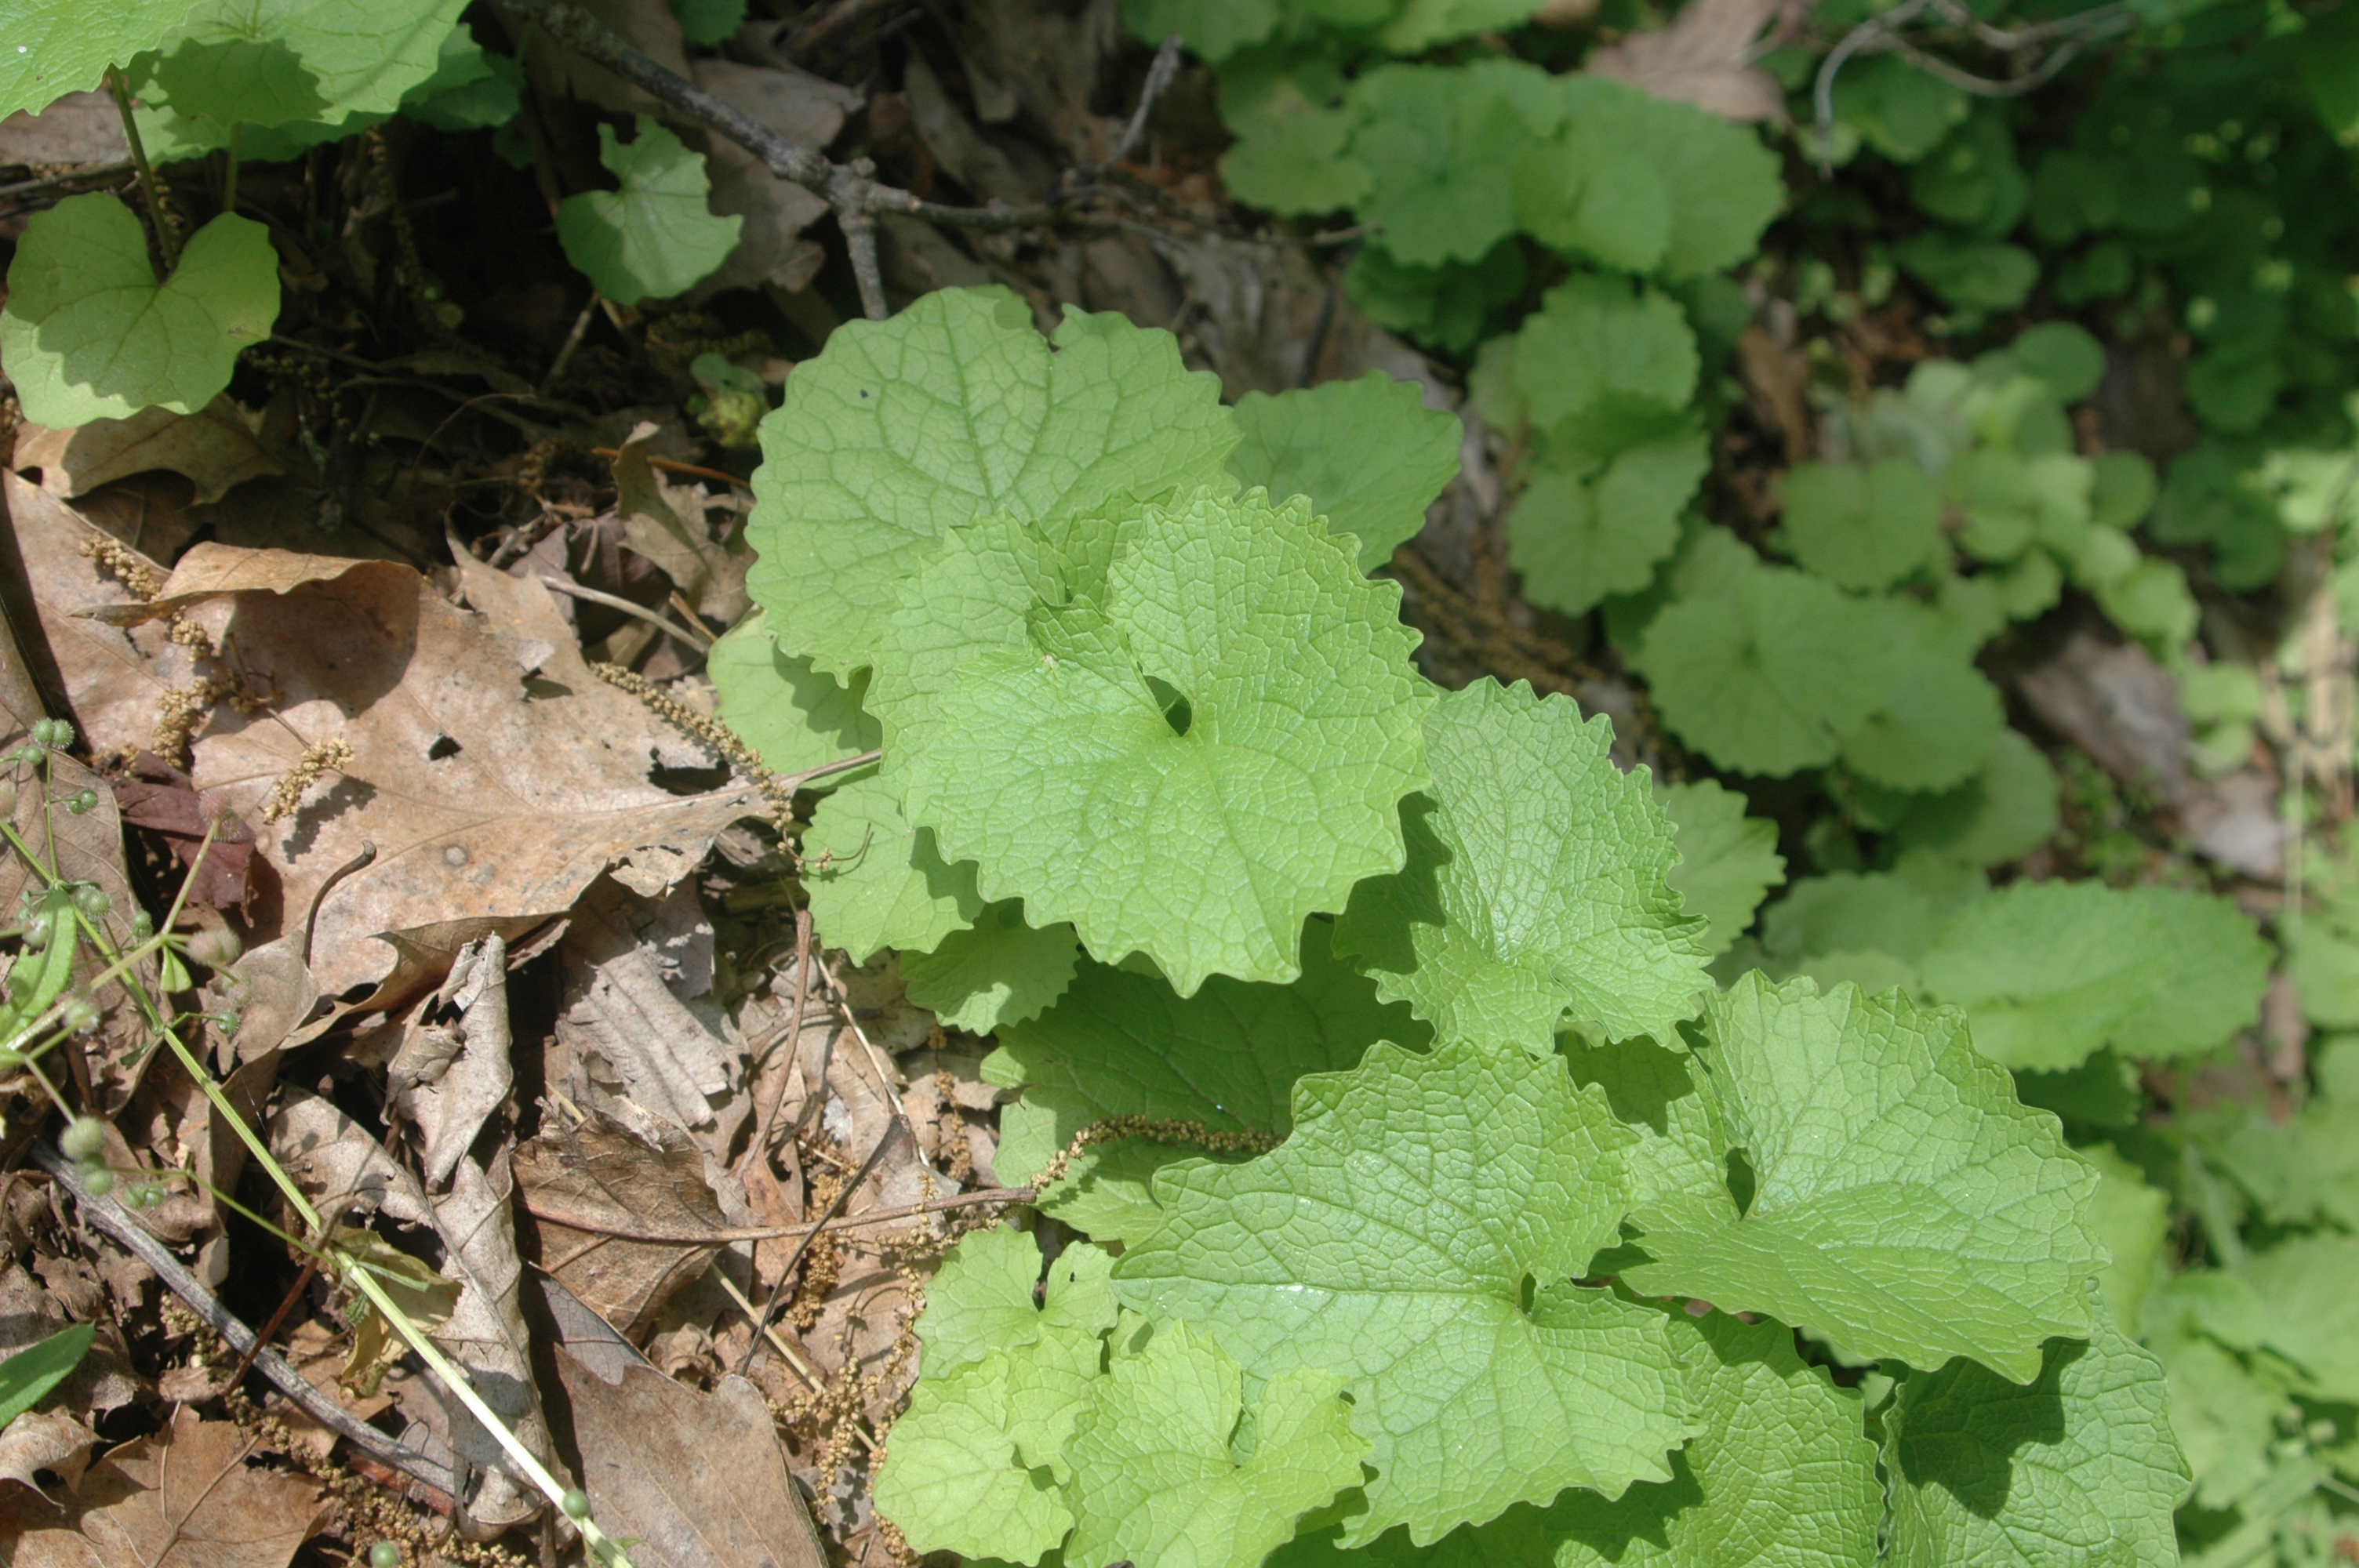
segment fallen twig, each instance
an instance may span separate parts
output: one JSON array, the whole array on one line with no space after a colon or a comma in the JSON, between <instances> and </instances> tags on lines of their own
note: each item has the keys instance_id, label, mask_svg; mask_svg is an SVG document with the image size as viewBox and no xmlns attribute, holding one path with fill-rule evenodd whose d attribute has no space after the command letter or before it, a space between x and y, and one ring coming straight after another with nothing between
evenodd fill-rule
<instances>
[{"instance_id":1,"label":"fallen twig","mask_svg":"<svg viewBox=\"0 0 2359 1568\"><path fill-rule=\"evenodd\" d=\"M844 233L867 318L881 320L889 313L876 259L874 221L878 213L903 213L973 227L1003 230L1051 221L1061 211L1055 203L1019 209L998 203L981 209L941 206L874 179L874 165L864 158L839 165L817 149L786 137L662 65L569 0L495 0L512 18L542 30L667 103L756 154L774 176L812 190L826 201Z\"/></svg>"},{"instance_id":2,"label":"fallen twig","mask_svg":"<svg viewBox=\"0 0 2359 1568\"><path fill-rule=\"evenodd\" d=\"M265 1346L162 1243L150 1235L114 1198L94 1195L82 1179L79 1168L47 1141L33 1144L30 1157L72 1195L82 1214L135 1255L190 1308L296 1405L375 1461L449 1495L456 1495L457 1481L450 1470L358 1419L318 1389L275 1351Z\"/></svg>"}]
</instances>

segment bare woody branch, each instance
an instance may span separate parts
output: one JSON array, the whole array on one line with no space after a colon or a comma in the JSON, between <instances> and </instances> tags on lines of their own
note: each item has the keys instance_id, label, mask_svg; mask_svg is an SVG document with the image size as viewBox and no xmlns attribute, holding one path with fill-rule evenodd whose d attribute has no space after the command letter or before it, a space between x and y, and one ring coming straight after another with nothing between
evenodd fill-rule
<instances>
[{"instance_id":1,"label":"bare woody branch","mask_svg":"<svg viewBox=\"0 0 2359 1568\"><path fill-rule=\"evenodd\" d=\"M1063 202L1018 208L997 202L984 208L961 208L925 201L908 191L876 181L867 159L838 164L819 150L782 135L659 63L569 0L495 0L508 16L538 28L756 155L775 177L804 187L824 199L844 232L867 317L879 320L888 313L877 262L874 223L877 214L903 214L973 228L1005 230L1054 221L1066 211ZM1066 202L1086 191L1067 192Z\"/></svg>"}]
</instances>

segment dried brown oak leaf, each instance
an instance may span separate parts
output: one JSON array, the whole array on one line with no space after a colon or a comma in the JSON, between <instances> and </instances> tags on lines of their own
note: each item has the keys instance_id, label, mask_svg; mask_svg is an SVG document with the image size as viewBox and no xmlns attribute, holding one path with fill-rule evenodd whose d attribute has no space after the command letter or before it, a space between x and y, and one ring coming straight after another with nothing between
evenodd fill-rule
<instances>
[{"instance_id":1,"label":"dried brown oak leaf","mask_svg":"<svg viewBox=\"0 0 2359 1568\"><path fill-rule=\"evenodd\" d=\"M599 1521L611 1532L644 1544L643 1558L673 1568L820 1568L827 1560L776 1437L772 1417L758 1390L745 1379L728 1375L711 1394L682 1386L635 1358L611 1384L563 1346L553 1356L571 1409L582 1461L582 1481Z\"/></svg>"},{"instance_id":2,"label":"dried brown oak leaf","mask_svg":"<svg viewBox=\"0 0 2359 1568\"><path fill-rule=\"evenodd\" d=\"M723 826L757 807L746 787L682 797L654 782L654 768L708 761L632 698L592 677L571 641L502 632L489 615L455 608L409 567L200 545L190 550L148 609L182 609L212 632L221 665L267 698L255 711L217 708L194 748L193 780L250 822L259 822L280 780L299 769L307 752L341 739L353 758L305 793L299 809L260 831L259 850L281 881L280 909L258 920L263 939L298 930L330 878L374 845L376 857L321 901L310 959L323 995L381 983L397 971L396 933L417 960L372 1000L379 1007L433 978L466 941L495 932L510 938L564 911L606 869L647 893L685 876ZM561 624L538 584L506 582L540 600L546 625Z\"/></svg>"},{"instance_id":3,"label":"dried brown oak leaf","mask_svg":"<svg viewBox=\"0 0 2359 1568\"><path fill-rule=\"evenodd\" d=\"M729 1223L704 1178L702 1156L685 1134L648 1119L660 1143L651 1142L616 1121L594 1112L576 1129L551 1128L516 1150L512 1167L538 1243L538 1263L585 1303L636 1339L674 1292L701 1276L719 1249L721 1235Z\"/></svg>"},{"instance_id":4,"label":"dried brown oak leaf","mask_svg":"<svg viewBox=\"0 0 2359 1568\"><path fill-rule=\"evenodd\" d=\"M193 651L171 641L171 630L162 622L119 625L88 612L117 615L140 600L115 573L87 552L103 546L125 551L118 560L161 583L165 570L125 548L114 535L83 517L64 501L9 472L0 474L0 491L35 599L40 635L70 700L72 718L93 752L134 752L155 748L159 718L169 691L192 689L197 682ZM18 627L18 635L33 642L33 629Z\"/></svg>"},{"instance_id":5,"label":"dried brown oak leaf","mask_svg":"<svg viewBox=\"0 0 2359 1568\"><path fill-rule=\"evenodd\" d=\"M136 473L159 470L181 473L192 482L198 503L212 503L245 480L286 474L286 463L261 444L236 405L225 394L198 412L182 415L154 406L123 420L102 419L61 430L29 424L20 427L12 463L19 471L40 469L43 490L71 499Z\"/></svg>"},{"instance_id":6,"label":"dried brown oak leaf","mask_svg":"<svg viewBox=\"0 0 2359 1568\"><path fill-rule=\"evenodd\" d=\"M1766 22L1777 11L1778 0L1690 0L1669 27L1655 32L1637 33L1593 53L1584 68L1588 73L1625 80L1662 99L1688 103L1735 122L1782 120L1785 114L1784 94L1774 76L1750 62L1750 52Z\"/></svg>"},{"instance_id":7,"label":"dried brown oak leaf","mask_svg":"<svg viewBox=\"0 0 2359 1568\"><path fill-rule=\"evenodd\" d=\"M169 1431L126 1443L89 1469L59 1513L35 1502L17 1502L13 1518L0 1512L0 1532L20 1526L13 1568L282 1568L318 1527L322 1515L320 1489L307 1479L246 1465L256 1440L234 1423L202 1422L185 1405L176 1411Z\"/></svg>"},{"instance_id":8,"label":"dried brown oak leaf","mask_svg":"<svg viewBox=\"0 0 2359 1568\"><path fill-rule=\"evenodd\" d=\"M243 908L249 899L251 862L255 847L254 832L197 793L189 775L151 752L139 752L125 772L112 782L124 825L149 829L164 840L185 872L192 868L197 871L187 894L191 903L216 909Z\"/></svg>"}]
</instances>

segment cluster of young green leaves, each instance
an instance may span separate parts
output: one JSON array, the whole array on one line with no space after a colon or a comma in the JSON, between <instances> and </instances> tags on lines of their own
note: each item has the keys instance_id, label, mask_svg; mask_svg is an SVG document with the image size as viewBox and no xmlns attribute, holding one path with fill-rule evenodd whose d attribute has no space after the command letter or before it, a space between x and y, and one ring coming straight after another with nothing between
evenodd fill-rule
<instances>
[{"instance_id":1,"label":"cluster of young green leaves","mask_svg":"<svg viewBox=\"0 0 2359 1568\"><path fill-rule=\"evenodd\" d=\"M1006 1562L1223 1565L1299 1560L1726 1563L2168 1560L2186 1470L2168 1431L2160 1368L2114 1326L2092 1204L2101 1178L1972 1043L1961 1011L1751 973L1716 999L1704 970L1782 871L1767 827L1713 784L1665 791L1613 765L1608 724L1521 687L1436 691L1410 668L1394 588L1369 579L1453 470L1457 423L1381 377L1224 406L1164 334L1074 312L1046 342L1006 293L951 290L837 334L765 425L754 530L762 620L715 652L723 712L782 773L883 747L883 762L828 794L800 847L821 935L860 955L895 949L915 996L997 1041L984 1073L1011 1089L995 1169L1026 1181L1093 1122L1132 1117L1284 1139L1251 1160L1135 1138L1090 1149L1040 1200L1090 1241L1058 1257L1038 1308L1038 1250L1013 1230L965 1242L930 1293L923 1376L877 1482L877 1504L917 1548ZM1801 1360L1795 1326L1875 1366L1873 1387Z\"/></svg>"},{"instance_id":2,"label":"cluster of young green leaves","mask_svg":"<svg viewBox=\"0 0 2359 1568\"><path fill-rule=\"evenodd\" d=\"M103 17L40 14L0 76L0 113L38 110L112 73L136 100L129 128L158 168L217 155L228 161L224 189L235 189L238 163L294 160L312 146L353 135L403 114L451 133L506 127L520 105L521 67L480 47L460 17L465 0L169 0L117 7ZM114 196L73 196L31 219L18 243L0 324L0 349L28 418L60 428L158 406L190 413L227 387L239 351L268 336L279 312L278 259L265 224L234 210L216 212L177 244L162 244L168 269L159 278L141 221ZM568 255L603 295L625 304L679 294L718 267L737 240L741 221L712 214L704 159L643 115L634 142L622 146L602 126L603 159L620 189L569 198L558 231Z\"/></svg>"},{"instance_id":3,"label":"cluster of young green leaves","mask_svg":"<svg viewBox=\"0 0 2359 1568\"><path fill-rule=\"evenodd\" d=\"M2076 455L2067 408L2096 387L2103 352L2082 329L2051 322L1971 362L1923 361L1903 387L1830 407L1821 426L1824 455L1782 477L1783 522L1767 541L1783 565L1683 510L1683 501L1602 483L1578 532L1526 514L1551 504L1552 477L1541 468L1509 516L1509 538L1530 597L1570 614L1603 605L1605 632L1644 676L1662 721L1687 744L1729 772L1776 777L1820 768L1847 819L1888 837L1891 849L1978 867L2003 864L2047 839L2057 825L2057 777L2037 746L2006 726L1996 691L1973 663L1978 649L2006 626L2052 608L2068 582L2088 591L2123 630L2146 639L2170 667L2202 672L2186 654L2196 607L2180 568L2141 551L2128 531L2153 503L2153 470L2136 454ZM1565 362L1552 317L1593 301L1572 291L1558 295L1514 337L1487 345L1474 390L1484 417L1512 434L1540 424ZM1692 354L1677 319L1649 312L1647 300L1620 294L1597 299L1580 334L1589 344L1625 341L1644 324ZM2195 682L2221 721L2249 721L2258 687L2206 673Z\"/></svg>"},{"instance_id":4,"label":"cluster of young green leaves","mask_svg":"<svg viewBox=\"0 0 2359 1568\"><path fill-rule=\"evenodd\" d=\"M2192 341L2183 390L2202 438L2171 464L2147 531L2158 545L2208 547L2212 576L2228 589L2255 589L2276 579L2290 538L2329 533L2338 562L2359 553L2351 535L2359 509L2343 479L2359 439L2348 399L2359 383L2359 316L2343 265L2354 238L2352 138L2359 125L2359 16L2344 5L2284 17L2264 5L2229 4L2204 8L2155 7L2128 53L2098 81L2060 141L2038 139L2046 127L2025 103L1971 97L1894 55L1850 63L1836 80L1837 154L1902 165L1909 195L1930 226L1895 246L1870 238L1867 248L1919 278L1951 308L1959 330L2046 294L2060 308L2117 315L2125 332L2161 308ZM1805 217L1837 226L1878 222L1832 189L1803 209ZM2359 608L2359 579L2343 594Z\"/></svg>"},{"instance_id":5,"label":"cluster of young green leaves","mask_svg":"<svg viewBox=\"0 0 2359 1568\"><path fill-rule=\"evenodd\" d=\"M1222 167L1233 197L1282 214L1316 214L1344 209L1376 229L1354 257L1344 280L1353 300L1372 319L1430 344L1460 351L1472 349L1503 307L1523 295L1528 272L1524 236L1576 265L1695 292L1750 255L1784 195L1776 158L1751 131L1615 80L1580 74L1554 75L1522 60L1482 58L1465 65L1380 64L1349 80L1295 61L1275 81L1242 65L1224 70L1223 111L1240 135ZM1642 403L1657 401L1677 363L1658 359Z\"/></svg>"}]
</instances>

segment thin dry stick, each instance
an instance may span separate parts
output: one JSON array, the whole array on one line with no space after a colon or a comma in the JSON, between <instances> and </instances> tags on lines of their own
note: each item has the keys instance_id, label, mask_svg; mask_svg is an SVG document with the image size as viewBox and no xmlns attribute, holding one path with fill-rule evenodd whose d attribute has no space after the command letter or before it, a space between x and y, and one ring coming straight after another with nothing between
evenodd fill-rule
<instances>
[{"instance_id":1,"label":"thin dry stick","mask_svg":"<svg viewBox=\"0 0 2359 1568\"><path fill-rule=\"evenodd\" d=\"M253 1366L294 1403L381 1465L408 1476L448 1495L455 1495L457 1481L450 1470L362 1422L320 1390L231 1314L169 1250L143 1228L112 1198L92 1195L75 1164L45 1141L32 1146L30 1156L73 1195L82 1213L135 1255L234 1349L252 1357Z\"/></svg>"},{"instance_id":2,"label":"thin dry stick","mask_svg":"<svg viewBox=\"0 0 2359 1568\"><path fill-rule=\"evenodd\" d=\"M711 468L647 453L644 459L652 468L711 480L741 489L752 489L751 481L746 479ZM590 449L592 455L610 460L618 460L623 454L619 448L593 447Z\"/></svg>"},{"instance_id":3,"label":"thin dry stick","mask_svg":"<svg viewBox=\"0 0 2359 1568\"><path fill-rule=\"evenodd\" d=\"M599 604L623 611L661 630L687 645L709 652L713 641L710 636L700 636L658 612L621 597L547 576L538 576L543 587L566 596Z\"/></svg>"},{"instance_id":4,"label":"thin dry stick","mask_svg":"<svg viewBox=\"0 0 2359 1568\"><path fill-rule=\"evenodd\" d=\"M709 1271L712 1277L720 1283L726 1293L807 1387L816 1391L824 1387L824 1379L799 1356L772 1325L761 1323L758 1310L717 1263Z\"/></svg>"},{"instance_id":5,"label":"thin dry stick","mask_svg":"<svg viewBox=\"0 0 2359 1568\"><path fill-rule=\"evenodd\" d=\"M809 189L826 201L845 234L867 317L882 320L889 312L875 259L874 219L877 213L902 213L987 229L1003 230L1052 222L1063 210L1057 202L1019 209L998 203L983 209L943 207L874 179L874 166L866 158L838 165L817 149L784 136L660 64L570 0L495 0L502 10L521 26L536 27L755 154L774 176Z\"/></svg>"},{"instance_id":6,"label":"thin dry stick","mask_svg":"<svg viewBox=\"0 0 2359 1568\"><path fill-rule=\"evenodd\" d=\"M812 940L812 917L807 905L795 910L796 946L795 953L796 973L794 1001L784 1036L791 1056L797 1047L810 993L810 979L816 957ZM766 1159L772 1143L777 1116L785 1102L786 1075L781 1074L779 1091L764 1115L759 1132L749 1151L749 1159Z\"/></svg>"},{"instance_id":7,"label":"thin dry stick","mask_svg":"<svg viewBox=\"0 0 2359 1568\"><path fill-rule=\"evenodd\" d=\"M801 1239L780 1273L760 1314L755 1319L756 1329L766 1332L775 1316L788 1281L793 1279L814 1240L837 1216L853 1193L863 1184L907 1126L904 1119L897 1119L887 1128L855 1175L841 1188L826 1211ZM751 1341L736 1372L741 1376L746 1375L762 1340L757 1336Z\"/></svg>"},{"instance_id":8,"label":"thin dry stick","mask_svg":"<svg viewBox=\"0 0 2359 1568\"><path fill-rule=\"evenodd\" d=\"M92 181L117 177L125 173L136 173L136 165L128 161L66 170L42 178L0 186L0 199L38 192L83 181Z\"/></svg>"},{"instance_id":9,"label":"thin dry stick","mask_svg":"<svg viewBox=\"0 0 2359 1568\"><path fill-rule=\"evenodd\" d=\"M1177 76L1184 40L1179 32L1169 33L1162 42L1147 73L1137 105L1117 145L1099 167L1100 175L1126 159L1142 135L1153 106Z\"/></svg>"}]
</instances>

